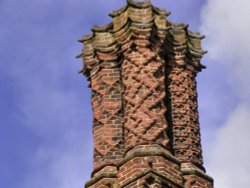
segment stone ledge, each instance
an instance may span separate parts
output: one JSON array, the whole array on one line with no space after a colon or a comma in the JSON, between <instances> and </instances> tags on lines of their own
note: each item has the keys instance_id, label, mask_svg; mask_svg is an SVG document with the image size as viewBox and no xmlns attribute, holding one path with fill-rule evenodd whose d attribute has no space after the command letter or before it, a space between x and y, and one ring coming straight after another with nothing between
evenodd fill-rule
<instances>
[{"instance_id":1,"label":"stone ledge","mask_svg":"<svg viewBox=\"0 0 250 188\"><path fill-rule=\"evenodd\" d=\"M136 157L142 157L161 156L170 161L175 163L179 165L182 163L177 159L168 151L160 146L155 144L155 145L150 146L148 145L139 145L127 152L127 153L123 160L122 160L115 165L114 163L104 163L97 167L92 173L92 177L97 173L107 166L117 166L118 168L125 164L127 162ZM146 146L151 147L151 150L147 149L145 150ZM145 148L139 148L138 150L138 147L143 147L144 146Z\"/></svg>"},{"instance_id":2,"label":"stone ledge","mask_svg":"<svg viewBox=\"0 0 250 188\"><path fill-rule=\"evenodd\" d=\"M104 172L102 173L101 173L95 177L94 177L89 181L85 183L85 188L89 187L96 183L100 180L106 178L115 178L116 180L117 176L117 172Z\"/></svg>"},{"instance_id":3,"label":"stone ledge","mask_svg":"<svg viewBox=\"0 0 250 188\"><path fill-rule=\"evenodd\" d=\"M133 150L128 151L124 159L119 163L119 167L120 166L124 164L132 159L136 157L156 156L162 156L174 163L181 164L179 160L174 157L170 152L160 146L155 144L156 145L139 145L132 149ZM145 148L140 148L140 147L144 147Z\"/></svg>"},{"instance_id":4,"label":"stone ledge","mask_svg":"<svg viewBox=\"0 0 250 188\"><path fill-rule=\"evenodd\" d=\"M182 166L181 171L183 175L196 175L212 183L213 183L214 179L213 181L213 178L208 175L203 171L197 167L183 168Z\"/></svg>"}]
</instances>

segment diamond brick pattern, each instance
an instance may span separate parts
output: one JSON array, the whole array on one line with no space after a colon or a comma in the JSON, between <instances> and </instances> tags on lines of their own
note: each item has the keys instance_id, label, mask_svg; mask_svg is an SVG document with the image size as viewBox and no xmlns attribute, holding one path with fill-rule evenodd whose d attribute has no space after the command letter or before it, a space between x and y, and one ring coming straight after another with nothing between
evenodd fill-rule
<instances>
[{"instance_id":1,"label":"diamond brick pattern","mask_svg":"<svg viewBox=\"0 0 250 188\"><path fill-rule=\"evenodd\" d=\"M149 49L144 48L130 52L126 57L122 65L122 69L123 81L125 89L124 95L123 95L125 103L124 108L124 114L125 120L124 124L125 132L125 146L129 148L136 145L136 143L143 143L155 141L159 140L159 144L166 145L168 143L168 139L166 135L167 123L165 117L166 110L165 103L165 88L164 79L165 75L164 68L164 61L160 59L158 55Z\"/></svg>"},{"instance_id":2,"label":"diamond brick pattern","mask_svg":"<svg viewBox=\"0 0 250 188\"><path fill-rule=\"evenodd\" d=\"M201 165L203 164L201 146L200 133L198 116L197 95L195 75L193 72L179 67L174 67L168 70L168 79L169 102L169 109L171 109L170 120L172 129L173 137L173 148L175 156L181 161L185 162L192 161L194 164Z\"/></svg>"},{"instance_id":3,"label":"diamond brick pattern","mask_svg":"<svg viewBox=\"0 0 250 188\"><path fill-rule=\"evenodd\" d=\"M122 88L120 76L118 67L112 69L103 69L99 71L99 73L92 77L92 82L91 84L93 92L92 93L92 102L94 118L94 124L93 131L95 151L95 157L94 161L97 167L103 160L113 159L114 152L118 158L119 154L118 149L121 149L120 145L122 141L122 119L121 114L122 102L122 98L121 94Z\"/></svg>"}]
</instances>

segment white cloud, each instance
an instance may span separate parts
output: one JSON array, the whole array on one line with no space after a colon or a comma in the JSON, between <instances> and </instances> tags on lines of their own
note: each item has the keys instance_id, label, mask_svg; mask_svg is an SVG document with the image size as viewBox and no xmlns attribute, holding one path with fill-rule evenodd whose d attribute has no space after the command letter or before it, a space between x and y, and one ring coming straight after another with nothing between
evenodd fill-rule
<instances>
[{"instance_id":1,"label":"white cloud","mask_svg":"<svg viewBox=\"0 0 250 188\"><path fill-rule=\"evenodd\" d=\"M250 139L249 135L250 133L249 129L250 115L250 107L245 105L240 105L230 116L225 124L217 133L217 138L214 147L211 151L208 163L210 172L213 176L215 180L216 187L221 188L232 188L239 187L246 188L249 186L250 180L249 181L250 173L249 171L250 167L249 157L250 151L250 146L249 148Z\"/></svg>"},{"instance_id":2,"label":"white cloud","mask_svg":"<svg viewBox=\"0 0 250 188\"><path fill-rule=\"evenodd\" d=\"M84 146L91 145L86 140L83 147L78 147L83 144L82 136L82 132L77 132L77 130L73 130L68 129L66 134L64 134L54 143L49 146L45 144L39 147L39 148L33 155L33 159L29 160L33 168L31 173L29 174L29 178L24 179L21 187L26 188L31 188L35 187L44 188L50 187L49 188L57 187L64 188L79 187L83 187L85 181L89 179L89 172L91 168L92 161L92 157L88 154L93 152Z\"/></svg>"},{"instance_id":3,"label":"white cloud","mask_svg":"<svg viewBox=\"0 0 250 188\"><path fill-rule=\"evenodd\" d=\"M202 28L203 32L207 34L207 47L209 51L209 56L217 60L221 60L217 63L222 63L232 76L230 81L235 85L234 87L239 91L241 95L247 95L243 97L248 97L250 94L250 89L248 86L248 80L250 68L249 58L250 54L250 39L249 35L250 31L250 24L249 19L250 13L248 8L250 5L250 1L246 0L232 1L234 0L209 0L203 11L203 23Z\"/></svg>"},{"instance_id":4,"label":"white cloud","mask_svg":"<svg viewBox=\"0 0 250 188\"><path fill-rule=\"evenodd\" d=\"M208 0L207 4L204 7L202 17L202 32L206 34L206 48L209 52L208 56L211 62L217 63L221 65L221 68L225 69L223 76L226 82L236 97L231 97L232 103L237 101L236 107L227 118L223 125L216 134L216 137L210 150L207 164L208 170L215 179L215 187L222 188L231 188L240 187L245 188L249 187L250 181L250 162L249 157L250 153L250 149L249 145L250 141L250 129L249 125L250 119L250 89L249 85L250 75L250 65L249 61L250 57L250 39L249 35L250 31L250 24L249 20L250 14L249 9L250 5L250 1L246 0L241 0L237 1L231 0ZM220 116L226 115L221 112L216 115ZM224 94L227 95L226 91Z\"/></svg>"}]
</instances>

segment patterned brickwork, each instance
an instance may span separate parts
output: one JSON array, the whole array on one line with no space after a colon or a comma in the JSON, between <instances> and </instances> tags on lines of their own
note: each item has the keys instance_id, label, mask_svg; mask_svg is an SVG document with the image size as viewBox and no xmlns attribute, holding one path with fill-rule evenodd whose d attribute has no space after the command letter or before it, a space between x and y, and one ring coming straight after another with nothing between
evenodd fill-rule
<instances>
[{"instance_id":1,"label":"patterned brickwork","mask_svg":"<svg viewBox=\"0 0 250 188\"><path fill-rule=\"evenodd\" d=\"M167 83L169 95L168 98L170 116L169 122L171 122L172 132L173 136L172 140L172 147L175 155L180 161L185 162L193 162L193 163L201 166L203 164L201 146L199 125L198 114L196 82L195 78L196 74L192 71L188 70L184 68L175 66L168 69L168 76Z\"/></svg>"},{"instance_id":2,"label":"patterned brickwork","mask_svg":"<svg viewBox=\"0 0 250 188\"><path fill-rule=\"evenodd\" d=\"M121 111L122 109L122 88L121 77L120 73L119 68L113 67L115 68L103 68L96 74L91 78L92 98L92 102L94 117L94 125L93 129L94 143L94 163L96 167L103 163L103 162L112 163L122 157L123 153L123 126L122 128L123 119Z\"/></svg>"},{"instance_id":3,"label":"patterned brickwork","mask_svg":"<svg viewBox=\"0 0 250 188\"><path fill-rule=\"evenodd\" d=\"M123 82L125 87L124 98L125 102L124 107L124 114L125 120L124 124L125 132L125 147L130 148L141 143L158 143L165 146L167 145L168 141L166 133L167 123L165 117L166 110L165 103L165 86L164 82L165 78L164 65L164 61L160 59L159 55L147 48L140 48L128 53L122 65Z\"/></svg>"}]
</instances>

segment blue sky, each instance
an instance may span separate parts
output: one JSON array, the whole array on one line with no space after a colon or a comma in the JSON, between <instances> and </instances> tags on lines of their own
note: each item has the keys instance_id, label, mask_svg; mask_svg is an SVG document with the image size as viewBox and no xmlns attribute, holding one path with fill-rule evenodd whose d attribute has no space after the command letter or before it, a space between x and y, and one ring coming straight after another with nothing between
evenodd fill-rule
<instances>
[{"instance_id":1,"label":"blue sky","mask_svg":"<svg viewBox=\"0 0 250 188\"><path fill-rule=\"evenodd\" d=\"M78 0L22 0L0 0L0 75L0 170L0 188L7 188L56 188L62 188L83 187L84 182L89 179L92 167L92 142L91 137L92 116L90 102L90 93L86 79L76 72L82 68L81 60L73 58L82 50L81 44L76 42L82 35L89 33L93 25L98 25L110 22L109 13L125 4L125 0L98 0L94 1ZM249 139L250 131L248 123L250 122L250 91L249 87L250 73L250 36L249 10L250 4L248 0L235 1L231 0L182 0L178 1L154 0L155 5L166 8L173 13L168 18L172 22L188 23L192 31L200 31L207 36L203 43L203 48L209 52L202 61L208 68L198 75L199 102L200 120L205 163L208 173L214 177L216 187L223 188L247 187L250 183L250 161L248 157L250 153ZM240 177L234 174L241 174Z\"/></svg>"}]
</instances>

